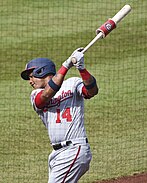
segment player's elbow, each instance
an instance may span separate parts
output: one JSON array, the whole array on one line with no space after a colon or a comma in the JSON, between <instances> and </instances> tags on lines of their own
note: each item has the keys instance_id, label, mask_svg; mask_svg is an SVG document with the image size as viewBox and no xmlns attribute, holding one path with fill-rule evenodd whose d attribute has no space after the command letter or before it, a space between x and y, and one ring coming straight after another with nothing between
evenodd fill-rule
<instances>
[{"instance_id":1,"label":"player's elbow","mask_svg":"<svg viewBox=\"0 0 147 183\"><path fill-rule=\"evenodd\" d=\"M94 96L95 94L96 96L99 92L99 88L97 87L96 87Z\"/></svg>"},{"instance_id":2,"label":"player's elbow","mask_svg":"<svg viewBox=\"0 0 147 183\"><path fill-rule=\"evenodd\" d=\"M94 87L94 89L92 93L93 93L93 96L97 95L99 93L99 89L96 85L96 87Z\"/></svg>"},{"instance_id":3,"label":"player's elbow","mask_svg":"<svg viewBox=\"0 0 147 183\"><path fill-rule=\"evenodd\" d=\"M93 97L99 93L99 88L97 86L96 84L96 86L89 90L88 91L89 95L92 97Z\"/></svg>"}]
</instances>

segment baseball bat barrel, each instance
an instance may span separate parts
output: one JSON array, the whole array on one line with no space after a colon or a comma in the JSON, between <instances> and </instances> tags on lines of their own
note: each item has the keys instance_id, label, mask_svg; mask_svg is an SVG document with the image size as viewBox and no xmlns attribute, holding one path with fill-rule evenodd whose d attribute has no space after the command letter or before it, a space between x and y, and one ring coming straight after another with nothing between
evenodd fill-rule
<instances>
[{"instance_id":1,"label":"baseball bat barrel","mask_svg":"<svg viewBox=\"0 0 147 183\"><path fill-rule=\"evenodd\" d=\"M129 5L125 5L112 19L116 24L120 22L131 10L131 6Z\"/></svg>"}]
</instances>

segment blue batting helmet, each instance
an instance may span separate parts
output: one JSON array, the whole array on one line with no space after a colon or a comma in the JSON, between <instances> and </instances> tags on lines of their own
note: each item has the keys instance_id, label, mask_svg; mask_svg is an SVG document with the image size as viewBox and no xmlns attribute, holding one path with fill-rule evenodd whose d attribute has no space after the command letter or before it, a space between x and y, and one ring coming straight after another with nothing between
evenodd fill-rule
<instances>
[{"instance_id":1,"label":"blue batting helmet","mask_svg":"<svg viewBox=\"0 0 147 183\"><path fill-rule=\"evenodd\" d=\"M29 80L29 75L32 71L34 77L38 78L42 78L47 75L50 74L56 75L54 74L56 74L56 70L55 65L52 61L47 58L37 58L32 60L28 63L27 63L24 71L22 71L21 76L24 80Z\"/></svg>"}]
</instances>

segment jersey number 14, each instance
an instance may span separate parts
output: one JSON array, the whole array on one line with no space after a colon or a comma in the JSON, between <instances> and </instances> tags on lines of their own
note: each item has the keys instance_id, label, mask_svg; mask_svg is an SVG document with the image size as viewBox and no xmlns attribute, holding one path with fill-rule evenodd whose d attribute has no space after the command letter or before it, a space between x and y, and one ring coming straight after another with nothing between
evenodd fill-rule
<instances>
[{"instance_id":1,"label":"jersey number 14","mask_svg":"<svg viewBox=\"0 0 147 183\"><path fill-rule=\"evenodd\" d=\"M71 122L72 121L72 117L70 113L70 108L66 108L62 114L61 116L60 109L57 109L57 116L56 123L61 123L61 118L66 119L67 122Z\"/></svg>"}]
</instances>

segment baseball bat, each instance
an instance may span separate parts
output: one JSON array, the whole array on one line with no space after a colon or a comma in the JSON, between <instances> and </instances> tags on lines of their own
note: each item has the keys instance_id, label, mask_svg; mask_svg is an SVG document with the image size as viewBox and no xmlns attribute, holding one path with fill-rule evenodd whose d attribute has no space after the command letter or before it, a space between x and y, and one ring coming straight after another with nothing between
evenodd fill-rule
<instances>
[{"instance_id":1,"label":"baseball bat","mask_svg":"<svg viewBox=\"0 0 147 183\"><path fill-rule=\"evenodd\" d=\"M97 34L94 39L90 42L89 43L81 52L84 53L97 41L101 39L106 37L113 29L115 29L117 24L131 11L131 6L129 5L125 5L121 10L116 13L114 17L105 22L100 28L96 30L96 34ZM77 59L73 57L72 60L72 61L74 65L77 61L75 60Z\"/></svg>"}]
</instances>

